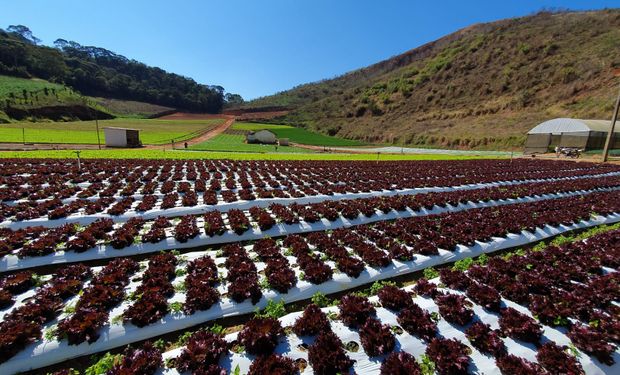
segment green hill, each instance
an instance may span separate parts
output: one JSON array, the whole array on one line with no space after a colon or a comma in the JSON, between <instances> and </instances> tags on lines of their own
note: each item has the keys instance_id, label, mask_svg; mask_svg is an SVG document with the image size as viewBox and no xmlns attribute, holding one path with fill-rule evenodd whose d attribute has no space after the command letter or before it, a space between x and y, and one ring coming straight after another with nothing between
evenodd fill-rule
<instances>
[{"instance_id":1,"label":"green hill","mask_svg":"<svg viewBox=\"0 0 620 375\"><path fill-rule=\"evenodd\" d=\"M471 26L432 42L368 67L348 73L336 78L299 86L283 92L246 103L242 108L278 107L292 110L288 114L272 121L301 126L327 134L363 141L425 146L486 149L519 147L523 143L525 132L538 122L553 117L610 118L619 80L613 77L613 68L620 68L620 9L589 12L543 12L530 16Z\"/></svg>"},{"instance_id":2,"label":"green hill","mask_svg":"<svg viewBox=\"0 0 620 375\"><path fill-rule=\"evenodd\" d=\"M190 78L168 72L156 67L152 67L100 47L80 45L76 42L58 38L54 43L54 47L42 45L27 27L20 25L11 25L5 30L0 29L0 74L28 79L37 78L70 87L72 91L89 96L150 103L157 105L190 111L216 113L220 111L227 98L234 99L235 95L225 93L223 87L200 84ZM28 97L24 99L27 103L32 98Z\"/></svg>"},{"instance_id":3,"label":"green hill","mask_svg":"<svg viewBox=\"0 0 620 375\"><path fill-rule=\"evenodd\" d=\"M110 110L89 98L81 95L69 87L40 79L27 79L0 75L0 123L16 120L38 119L65 120L77 119L86 120L96 118L107 119L115 117Z\"/></svg>"}]
</instances>

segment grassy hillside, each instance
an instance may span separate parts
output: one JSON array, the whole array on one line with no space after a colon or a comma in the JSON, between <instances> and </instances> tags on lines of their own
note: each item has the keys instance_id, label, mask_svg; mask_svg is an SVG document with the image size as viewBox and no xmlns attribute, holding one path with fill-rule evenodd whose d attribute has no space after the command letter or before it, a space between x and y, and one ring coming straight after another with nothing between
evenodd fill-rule
<instances>
[{"instance_id":1,"label":"grassy hillside","mask_svg":"<svg viewBox=\"0 0 620 375\"><path fill-rule=\"evenodd\" d=\"M7 122L12 118L20 119L41 117L58 119L65 118L94 118L94 111L101 112L101 118L110 118L109 111L102 106L83 96L66 86L39 79L27 79L0 75L0 123ZM50 112L43 115L43 111Z\"/></svg>"},{"instance_id":2,"label":"grassy hillside","mask_svg":"<svg viewBox=\"0 0 620 375\"><path fill-rule=\"evenodd\" d=\"M84 96L67 86L36 78L29 79L0 75L0 123L12 120L27 119L48 119L62 120L81 119L86 120L95 118L95 110L99 114L99 118L104 119L114 117L148 118L174 110L172 108L143 102L105 98L95 98Z\"/></svg>"},{"instance_id":3,"label":"grassy hillside","mask_svg":"<svg viewBox=\"0 0 620 375\"><path fill-rule=\"evenodd\" d=\"M558 13L543 12L532 16L474 25L380 63L332 79L300 86L290 90L249 102L245 107L281 107L293 110L275 121L299 125L331 135L366 141L422 146L486 149L521 147L525 132L539 122L552 117L610 118L619 80L613 77L613 68L620 68L620 9L602 11Z\"/></svg>"},{"instance_id":4,"label":"grassy hillside","mask_svg":"<svg viewBox=\"0 0 620 375\"><path fill-rule=\"evenodd\" d=\"M73 40L55 39L53 47L41 45L28 27L21 25L11 25L5 30L0 29L0 74L26 78L40 78L64 84L71 87L85 95L109 97L119 99L145 102L193 111L216 113L220 111L224 103L224 87L199 84L190 78L167 72L162 69L150 66L100 47L81 45Z\"/></svg>"},{"instance_id":5,"label":"grassy hillside","mask_svg":"<svg viewBox=\"0 0 620 375\"><path fill-rule=\"evenodd\" d=\"M113 114L119 117L149 118L154 117L158 117L158 115L173 111L173 108L138 101L114 99L108 98L94 97L96 98L92 98L95 102L105 108Z\"/></svg>"}]
</instances>

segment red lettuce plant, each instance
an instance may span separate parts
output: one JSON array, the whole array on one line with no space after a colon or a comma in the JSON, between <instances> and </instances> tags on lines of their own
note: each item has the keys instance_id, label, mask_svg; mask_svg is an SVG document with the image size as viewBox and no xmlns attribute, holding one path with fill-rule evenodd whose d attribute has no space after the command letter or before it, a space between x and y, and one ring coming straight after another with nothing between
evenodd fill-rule
<instances>
[{"instance_id":1,"label":"red lettuce plant","mask_svg":"<svg viewBox=\"0 0 620 375\"><path fill-rule=\"evenodd\" d=\"M513 308L509 307L508 308L502 309L499 321L500 328L503 334L510 336L510 337L537 344L539 342L542 335L542 327L535 320L528 316L519 312Z\"/></svg>"},{"instance_id":2,"label":"red lettuce plant","mask_svg":"<svg viewBox=\"0 0 620 375\"><path fill-rule=\"evenodd\" d=\"M465 290L470 285L471 281L464 272L450 269L451 268L443 268L439 270L440 274L440 281L450 288L460 290Z\"/></svg>"},{"instance_id":3,"label":"red lettuce plant","mask_svg":"<svg viewBox=\"0 0 620 375\"><path fill-rule=\"evenodd\" d=\"M421 375L422 373L420 367L414 357L406 352L401 351L390 353L383 362L380 369L380 375Z\"/></svg>"},{"instance_id":4,"label":"red lettuce plant","mask_svg":"<svg viewBox=\"0 0 620 375\"><path fill-rule=\"evenodd\" d=\"M509 355L502 356L496 359L496 365L500 370L502 374L507 375L546 375L548 374L541 366L536 363L530 362L520 357L511 354L507 354Z\"/></svg>"},{"instance_id":5,"label":"red lettuce plant","mask_svg":"<svg viewBox=\"0 0 620 375\"><path fill-rule=\"evenodd\" d=\"M345 352L341 341L332 331L325 331L320 333L314 343L309 347L308 354L308 359L314 373L318 375L327 375L339 373L348 373L350 369L353 365L354 361L349 358Z\"/></svg>"},{"instance_id":6,"label":"red lettuce plant","mask_svg":"<svg viewBox=\"0 0 620 375\"><path fill-rule=\"evenodd\" d=\"M612 366L615 362L612 356L616 349L615 345L609 343L606 335L596 331L590 327L580 324L575 324L571 326L570 330L567 334L576 347L590 355L594 355L599 361L608 365Z\"/></svg>"},{"instance_id":7,"label":"red lettuce plant","mask_svg":"<svg viewBox=\"0 0 620 375\"><path fill-rule=\"evenodd\" d=\"M547 342L540 347L536 356L536 358L543 367L551 373L555 374L578 375L586 374L577 360L566 352L567 347L561 347L552 342Z\"/></svg>"},{"instance_id":8,"label":"red lettuce plant","mask_svg":"<svg viewBox=\"0 0 620 375\"><path fill-rule=\"evenodd\" d=\"M305 308L303 313L295 322L293 326L293 332L300 336L305 336L316 335L321 332L330 330L330 324L327 317L315 303L311 303Z\"/></svg>"},{"instance_id":9,"label":"red lettuce plant","mask_svg":"<svg viewBox=\"0 0 620 375\"><path fill-rule=\"evenodd\" d=\"M496 289L490 286L485 285L474 282L472 282L468 288L466 293L469 298L477 304L480 305L488 310L496 312L500 311L501 298L499 294Z\"/></svg>"},{"instance_id":10,"label":"red lettuce plant","mask_svg":"<svg viewBox=\"0 0 620 375\"><path fill-rule=\"evenodd\" d=\"M18 320L6 320L1 322L0 323L0 363L4 362L22 350L28 345L41 337L41 326L35 322L31 322Z\"/></svg>"},{"instance_id":11,"label":"red lettuce plant","mask_svg":"<svg viewBox=\"0 0 620 375\"><path fill-rule=\"evenodd\" d=\"M449 293L435 296L435 301L439 309L440 314L449 322L457 324L462 326L468 323L473 319L474 313L471 308L472 304L463 297L464 296Z\"/></svg>"},{"instance_id":12,"label":"red lettuce plant","mask_svg":"<svg viewBox=\"0 0 620 375\"><path fill-rule=\"evenodd\" d=\"M199 230L196 224L196 218L193 216L183 216L180 221L175 228L175 239L180 242L184 243L193 238L199 235Z\"/></svg>"},{"instance_id":13,"label":"red lettuce plant","mask_svg":"<svg viewBox=\"0 0 620 375\"><path fill-rule=\"evenodd\" d=\"M433 338L426 349L426 353L432 360L435 363L437 371L440 375L449 374L468 374L469 360L470 349L466 345L455 339Z\"/></svg>"},{"instance_id":14,"label":"red lettuce plant","mask_svg":"<svg viewBox=\"0 0 620 375\"><path fill-rule=\"evenodd\" d=\"M349 294L342 297L338 306L340 311L340 317L344 324L353 328L363 324L369 317L375 313L375 308L366 297L358 296L353 294Z\"/></svg>"},{"instance_id":15,"label":"red lettuce plant","mask_svg":"<svg viewBox=\"0 0 620 375\"><path fill-rule=\"evenodd\" d=\"M413 335L415 335L426 341L429 341L437 335L437 328L436 324L432 319L430 314L414 303L412 305L401 310L397 317L397 321L404 330Z\"/></svg>"},{"instance_id":16,"label":"red lettuce plant","mask_svg":"<svg viewBox=\"0 0 620 375\"><path fill-rule=\"evenodd\" d=\"M123 313L124 320L129 321L133 324L139 327L143 327L159 320L168 313L169 309L167 301L164 295L160 293L151 291L143 294L138 300Z\"/></svg>"},{"instance_id":17,"label":"red lettuce plant","mask_svg":"<svg viewBox=\"0 0 620 375\"><path fill-rule=\"evenodd\" d=\"M266 374L289 375L294 375L299 373L298 369L292 359L278 354L273 354L266 356L258 356L252 363L249 370L248 375L262 375Z\"/></svg>"},{"instance_id":18,"label":"red lettuce plant","mask_svg":"<svg viewBox=\"0 0 620 375\"><path fill-rule=\"evenodd\" d=\"M480 352L490 354L497 358L502 355L506 354L506 348L498 333L492 330L489 325L481 322L475 322L465 332L467 337L474 347L480 351Z\"/></svg>"},{"instance_id":19,"label":"red lettuce plant","mask_svg":"<svg viewBox=\"0 0 620 375\"><path fill-rule=\"evenodd\" d=\"M390 329L390 325L382 325L380 321L374 318L369 318L360 328L359 333L362 346L367 354L371 357L382 355L392 351L394 348L396 342L395 338Z\"/></svg>"},{"instance_id":20,"label":"red lettuce plant","mask_svg":"<svg viewBox=\"0 0 620 375\"><path fill-rule=\"evenodd\" d=\"M228 346L226 341L220 335L204 330L200 330L191 335L185 347L179 356L174 359L174 366L179 372L192 371L195 373L204 369L214 370L218 371L217 365L221 356L228 352ZM206 373L217 374L217 372L208 372Z\"/></svg>"},{"instance_id":21,"label":"red lettuce plant","mask_svg":"<svg viewBox=\"0 0 620 375\"><path fill-rule=\"evenodd\" d=\"M163 365L161 351L153 346L150 342L145 342L140 347L135 349L127 348L124 353L122 361L111 369L106 375L131 375L135 374L152 375Z\"/></svg>"},{"instance_id":22,"label":"red lettuce plant","mask_svg":"<svg viewBox=\"0 0 620 375\"><path fill-rule=\"evenodd\" d=\"M434 298L438 293L437 285L429 281L425 278L420 278L415 285L414 289L416 293L422 296Z\"/></svg>"},{"instance_id":23,"label":"red lettuce plant","mask_svg":"<svg viewBox=\"0 0 620 375\"><path fill-rule=\"evenodd\" d=\"M272 353L278 343L280 337L284 336L284 332L278 320L270 317L255 317L250 320L244 325L243 329L239 332L238 339L241 344L245 346L247 352L251 354L259 354L264 355Z\"/></svg>"},{"instance_id":24,"label":"red lettuce plant","mask_svg":"<svg viewBox=\"0 0 620 375\"><path fill-rule=\"evenodd\" d=\"M383 307L393 310L397 311L403 308L409 307L414 304L411 295L407 292L395 286L391 285L385 285L380 289L378 293L378 297Z\"/></svg>"},{"instance_id":25,"label":"red lettuce plant","mask_svg":"<svg viewBox=\"0 0 620 375\"><path fill-rule=\"evenodd\" d=\"M97 310L93 308L78 308L74 314L70 317L61 321L58 325L58 331L60 336L66 336L70 345L78 345L85 341L91 343L95 341L99 338L99 329L106 323L109 314L105 311Z\"/></svg>"}]
</instances>

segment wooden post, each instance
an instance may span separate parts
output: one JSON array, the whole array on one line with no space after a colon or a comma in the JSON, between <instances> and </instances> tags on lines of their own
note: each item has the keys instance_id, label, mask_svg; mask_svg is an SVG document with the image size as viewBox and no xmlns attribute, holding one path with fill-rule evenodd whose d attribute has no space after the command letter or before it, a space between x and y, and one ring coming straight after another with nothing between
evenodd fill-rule
<instances>
[{"instance_id":1,"label":"wooden post","mask_svg":"<svg viewBox=\"0 0 620 375\"><path fill-rule=\"evenodd\" d=\"M608 162L608 157L609 149L611 145L611 142L614 136L615 124L617 120L620 104L620 92L619 92L611 122L611 125L608 133L603 152L603 162ZM615 76L620 76L620 69L616 69L614 73Z\"/></svg>"}]
</instances>

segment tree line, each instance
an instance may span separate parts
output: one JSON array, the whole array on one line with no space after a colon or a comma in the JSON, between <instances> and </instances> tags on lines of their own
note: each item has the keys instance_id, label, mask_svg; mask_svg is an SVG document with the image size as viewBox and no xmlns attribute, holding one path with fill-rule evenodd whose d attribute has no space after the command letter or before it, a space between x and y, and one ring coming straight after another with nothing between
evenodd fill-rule
<instances>
[{"instance_id":1,"label":"tree line","mask_svg":"<svg viewBox=\"0 0 620 375\"><path fill-rule=\"evenodd\" d=\"M0 74L29 78L36 77L67 85L86 95L140 101L192 111L218 113L227 101L234 102L243 100L238 94L225 93L224 87L199 84L190 78L167 72L162 69L150 66L100 47L84 46L76 42L58 38L52 47L40 45L40 40L36 38L28 27L21 25L11 25L6 30L0 29Z\"/></svg>"}]
</instances>

